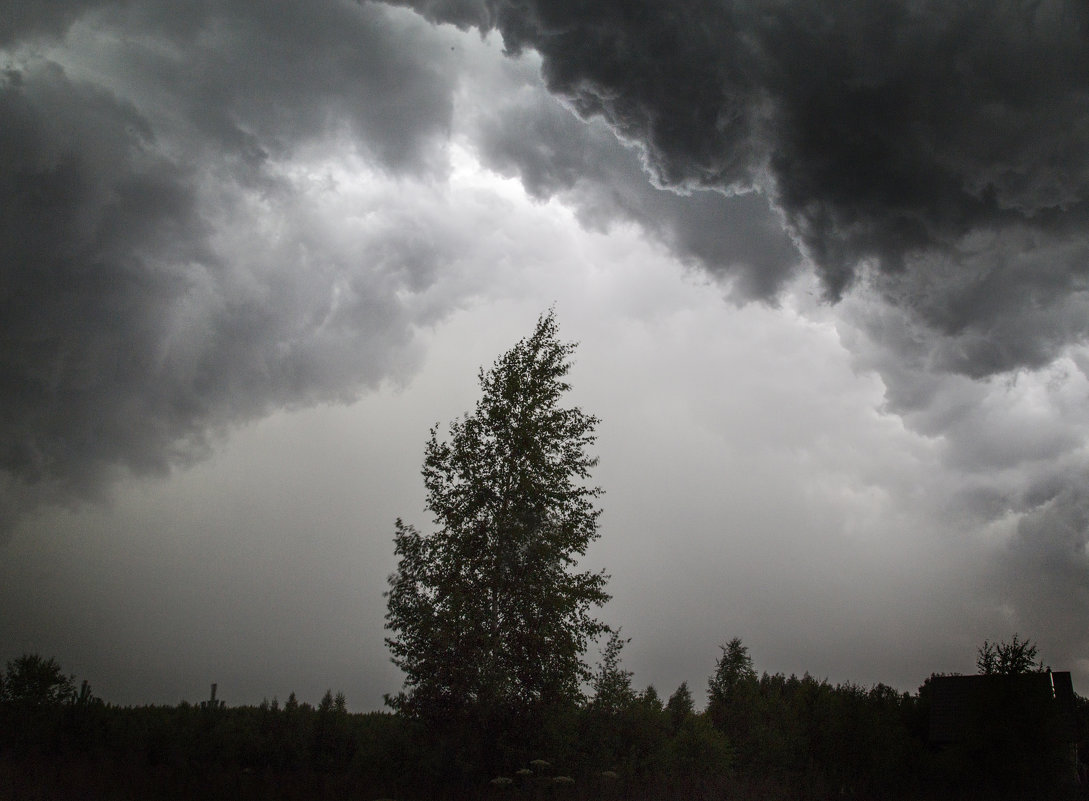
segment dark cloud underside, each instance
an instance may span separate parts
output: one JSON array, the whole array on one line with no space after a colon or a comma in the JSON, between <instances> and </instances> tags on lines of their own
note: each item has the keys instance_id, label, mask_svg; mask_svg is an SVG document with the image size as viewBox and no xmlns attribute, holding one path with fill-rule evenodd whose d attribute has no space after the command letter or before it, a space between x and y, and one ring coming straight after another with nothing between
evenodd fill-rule
<instances>
[{"instance_id":1,"label":"dark cloud underside","mask_svg":"<svg viewBox=\"0 0 1089 801\"><path fill-rule=\"evenodd\" d=\"M494 103L482 114L477 135L482 158L496 170L518 174L529 194L542 199L558 194L577 209L584 224L601 228L616 220L634 221L681 258L729 281L733 296L740 300L774 300L786 281L795 275L801 257L762 195L755 193L732 196L713 190L695 190L681 194L654 186L648 181L638 151L622 144L603 123L585 124L561 105L526 89L504 100Z\"/></svg>"},{"instance_id":2,"label":"dark cloud underside","mask_svg":"<svg viewBox=\"0 0 1089 801\"><path fill-rule=\"evenodd\" d=\"M546 84L585 117L599 117L643 150L649 169L665 186L733 192L760 185L773 196L791 230L816 264L829 295L836 299L863 274L873 274L889 302L909 309L938 334L967 343L963 358L948 360L949 369L982 376L1023 365L1039 366L1088 333L1085 313L1060 314L1039 331L1037 309L1074 302L1078 313L1086 311L1086 236L1089 209L1089 9L1075 2L862 2L690 0L673 4L627 0L595 3L483 0L479 4L422 1L410 4L433 19L498 28L509 51L537 50ZM987 338L989 348L971 344Z\"/></svg>"}]
</instances>

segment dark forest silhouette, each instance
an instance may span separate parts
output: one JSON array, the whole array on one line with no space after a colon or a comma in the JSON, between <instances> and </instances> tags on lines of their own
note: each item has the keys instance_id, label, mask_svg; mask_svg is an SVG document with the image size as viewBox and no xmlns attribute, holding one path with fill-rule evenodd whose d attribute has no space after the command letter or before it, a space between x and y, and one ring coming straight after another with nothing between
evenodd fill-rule
<instances>
[{"instance_id":1,"label":"dark forest silhouette","mask_svg":"<svg viewBox=\"0 0 1089 801\"><path fill-rule=\"evenodd\" d=\"M619 661L603 659L582 703L543 716L535 733L509 732L510 741L496 745L492 732L469 728L454 734L398 713L348 713L343 695L328 692L315 706L295 699L232 707L217 699L171 706L120 707L95 698L88 684L62 673L57 661L29 655L8 662L0 695L0 798L417 799L533 798L698 799L1085 799L1089 793L1075 776L1085 776L1089 703L1076 696L1076 735L1063 726L1062 709L1051 700L1005 698L980 712L987 725L959 743L934 742L931 733L935 683L945 677L932 677L915 693L902 693L884 685L833 684L807 675L757 674L742 640L732 639L722 650L700 711L686 682L664 700L652 686L637 691Z\"/></svg>"}]
</instances>

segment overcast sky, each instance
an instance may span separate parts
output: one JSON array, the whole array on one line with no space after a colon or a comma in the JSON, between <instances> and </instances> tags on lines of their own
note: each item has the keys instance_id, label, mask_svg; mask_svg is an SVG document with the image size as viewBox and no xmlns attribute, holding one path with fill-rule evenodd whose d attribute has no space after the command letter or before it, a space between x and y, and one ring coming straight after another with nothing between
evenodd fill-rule
<instances>
[{"instance_id":1,"label":"overcast sky","mask_svg":"<svg viewBox=\"0 0 1089 801\"><path fill-rule=\"evenodd\" d=\"M382 641L394 518L427 527L420 470L428 429L473 407L477 375L555 305L562 339L579 341L571 400L600 418L596 480L605 490L601 535L586 562L613 575L603 618L632 638L624 657L637 682L668 694L685 680L700 694L723 642L741 636L759 669L915 690L931 672L970 672L983 639L1032 638L1051 667L1073 671L1078 692L1089 693L1089 12L1084 2L732 0L402 0L395 5L364 1L5 0L0 29L0 660L40 651L118 704L200 701L213 681L229 705L342 689L354 710L374 709L401 684Z\"/></svg>"}]
</instances>

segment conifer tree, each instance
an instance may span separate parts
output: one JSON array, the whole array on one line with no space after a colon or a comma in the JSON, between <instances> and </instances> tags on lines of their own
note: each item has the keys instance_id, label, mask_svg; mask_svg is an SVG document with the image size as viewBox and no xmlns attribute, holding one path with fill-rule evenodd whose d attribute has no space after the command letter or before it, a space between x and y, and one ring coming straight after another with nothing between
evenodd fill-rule
<instances>
[{"instance_id":1,"label":"conifer tree","mask_svg":"<svg viewBox=\"0 0 1089 801\"><path fill-rule=\"evenodd\" d=\"M720 646L722 653L716 663L715 672L709 681L708 694L709 704L716 705L728 703L738 690L756 680L756 675L748 649L739 638L734 637L726 645Z\"/></svg>"}]
</instances>

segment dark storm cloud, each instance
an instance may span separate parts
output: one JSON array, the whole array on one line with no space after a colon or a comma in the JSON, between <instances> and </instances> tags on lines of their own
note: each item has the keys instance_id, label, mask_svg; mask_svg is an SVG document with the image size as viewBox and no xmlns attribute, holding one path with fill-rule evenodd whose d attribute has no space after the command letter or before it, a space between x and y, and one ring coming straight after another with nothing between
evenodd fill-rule
<instances>
[{"instance_id":1,"label":"dark storm cloud","mask_svg":"<svg viewBox=\"0 0 1089 801\"><path fill-rule=\"evenodd\" d=\"M47 63L32 71L9 72L0 88L0 188L3 219L0 248L3 253L2 340L4 414L0 455L4 472L30 486L58 479L82 492L92 488L97 470L122 458L134 464L160 461L161 440L142 448L141 422L157 429L160 419L142 414L139 407L155 401L155 338L174 297L185 296L184 278L163 264L201 260L201 227L184 170L148 150L149 126L132 107L93 87L73 85L58 66Z\"/></svg>"},{"instance_id":2,"label":"dark storm cloud","mask_svg":"<svg viewBox=\"0 0 1089 801\"><path fill-rule=\"evenodd\" d=\"M582 223L599 228L615 220L632 220L687 262L697 264L711 272L730 277L732 294L741 299L773 300L786 280L796 273L800 256L764 197L756 193L729 197L718 191L672 192L649 183L636 150L622 145L604 124L585 125L565 107L539 92L526 87L482 111L478 141L483 160L500 171L517 173L528 192L539 199L559 194L578 210Z\"/></svg>"},{"instance_id":3,"label":"dark storm cloud","mask_svg":"<svg viewBox=\"0 0 1089 801\"><path fill-rule=\"evenodd\" d=\"M1086 231L1089 215L1089 9L1074 2L826 2L811 0L568 3L541 0L450 4L421 1L414 4L432 18L499 28L509 51L539 51L545 83L585 117L601 117L623 138L640 146L652 175L665 186L736 191L763 185L782 211L791 231L815 262L829 296L837 298L863 274L873 274L885 296L952 341L962 353L946 355L945 368L978 376L1048 361L1066 343L1089 333L1081 302L1072 311L1066 297L1087 290ZM1039 312L1058 305L1062 314L1045 320Z\"/></svg>"},{"instance_id":4,"label":"dark storm cloud","mask_svg":"<svg viewBox=\"0 0 1089 801\"><path fill-rule=\"evenodd\" d=\"M431 284L441 245L419 231L410 213L387 206L371 212L369 228L353 234L328 230L305 180L297 182L286 167L299 154L336 146L393 175L431 174L444 168L438 155L450 123L452 79L426 51L439 50L428 27L377 6L329 3L313 9L292 3L247 5L149 2L17 17L4 34L12 40L0 89L0 332L4 400L0 426L0 535L24 512L42 503L97 497L120 470L163 472L206 454L210 440L228 426L284 406L350 398L362 387L411 368L412 313L404 299Z\"/></svg>"}]
</instances>

